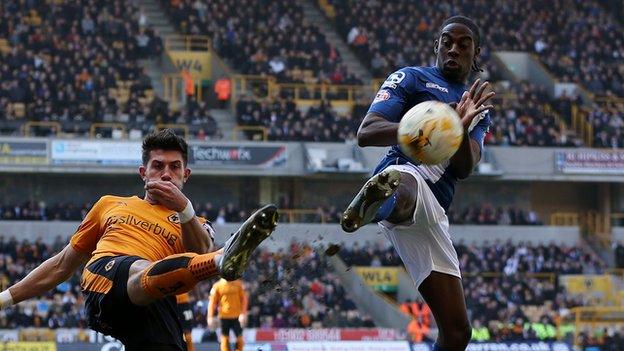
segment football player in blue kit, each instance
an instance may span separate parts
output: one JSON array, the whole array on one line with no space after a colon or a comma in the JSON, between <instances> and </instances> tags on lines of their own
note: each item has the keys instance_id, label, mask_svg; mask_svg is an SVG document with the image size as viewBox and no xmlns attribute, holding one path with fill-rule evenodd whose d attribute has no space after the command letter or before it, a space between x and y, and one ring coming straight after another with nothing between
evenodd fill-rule
<instances>
[{"instance_id":1,"label":"football player in blue kit","mask_svg":"<svg viewBox=\"0 0 624 351\"><path fill-rule=\"evenodd\" d=\"M376 222L380 225L400 256L419 291L431 309L439 330L434 350L452 351L465 349L471 337L471 329L466 309L457 254L450 239L447 212L452 201L456 180L467 178L480 159L485 135L491 123L487 110L493 107L485 104L495 93L487 92L488 82L481 84L479 78L468 88L466 84L471 71L479 71L480 30L473 20L462 16L453 16L443 23L434 44L436 67L405 67L390 75L381 87L370 107L357 133L358 146L392 146L375 170L374 176L367 181L343 214L341 224L344 231L352 232L369 223ZM436 100L451 104L459 114L464 128L464 138L458 150L449 160L437 165L422 165L406 156L397 145L397 130L401 117L417 103Z\"/></svg>"}]
</instances>

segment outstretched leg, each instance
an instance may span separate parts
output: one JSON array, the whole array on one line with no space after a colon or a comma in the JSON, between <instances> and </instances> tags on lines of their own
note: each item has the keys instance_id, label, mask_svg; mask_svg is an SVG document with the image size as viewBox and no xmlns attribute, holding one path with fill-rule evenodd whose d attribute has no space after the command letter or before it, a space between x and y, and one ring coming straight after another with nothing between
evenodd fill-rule
<instances>
[{"instance_id":1,"label":"outstretched leg","mask_svg":"<svg viewBox=\"0 0 624 351\"><path fill-rule=\"evenodd\" d=\"M341 224L344 231L349 232L353 232L365 225L372 222L378 222L386 219L393 223L403 223L411 220L415 209L417 194L417 183L413 176L407 173L394 169L386 169L370 178L361 189L344 212L341 220Z\"/></svg>"},{"instance_id":2,"label":"outstretched leg","mask_svg":"<svg viewBox=\"0 0 624 351\"><path fill-rule=\"evenodd\" d=\"M276 206L268 205L257 211L230 237L221 250L214 252L200 255L193 253L176 254L155 262L140 260L134 262L130 268L127 288L130 301L137 305L146 305L157 299L190 291L200 281L219 275L227 280L235 280L241 277L248 264L249 258L258 245L272 233L276 226L278 216Z\"/></svg>"},{"instance_id":3,"label":"outstretched leg","mask_svg":"<svg viewBox=\"0 0 624 351\"><path fill-rule=\"evenodd\" d=\"M419 291L430 308L438 326L439 330L438 337L436 341L436 350L451 351L464 351L466 348L471 338L471 327L468 319L461 279L455 276L434 271L419 285Z\"/></svg>"}]
</instances>

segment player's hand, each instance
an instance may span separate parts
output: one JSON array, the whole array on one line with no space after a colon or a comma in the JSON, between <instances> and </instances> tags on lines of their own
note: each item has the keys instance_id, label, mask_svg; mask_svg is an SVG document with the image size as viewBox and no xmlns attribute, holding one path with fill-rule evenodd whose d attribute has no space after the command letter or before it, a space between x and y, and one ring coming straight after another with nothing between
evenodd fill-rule
<instances>
[{"instance_id":1,"label":"player's hand","mask_svg":"<svg viewBox=\"0 0 624 351\"><path fill-rule=\"evenodd\" d=\"M180 212L184 210L188 203L188 199L175 184L169 181L156 180L152 180L145 183L145 189L152 199L161 205L173 211Z\"/></svg>"},{"instance_id":2,"label":"player's hand","mask_svg":"<svg viewBox=\"0 0 624 351\"><path fill-rule=\"evenodd\" d=\"M238 320L241 326L241 327L245 327L247 323L247 318L246 314L241 314L240 316L239 314Z\"/></svg>"},{"instance_id":3,"label":"player's hand","mask_svg":"<svg viewBox=\"0 0 624 351\"><path fill-rule=\"evenodd\" d=\"M480 85L479 84L481 80L477 79L468 91L464 92L460 101L455 108L456 111L460 117L465 130L467 131L475 117L487 110L493 108L493 105L483 105L496 94L492 91L484 93L489 85L487 81Z\"/></svg>"},{"instance_id":4,"label":"player's hand","mask_svg":"<svg viewBox=\"0 0 624 351\"><path fill-rule=\"evenodd\" d=\"M207 324L209 329L212 330L216 329L215 328L215 322L214 318L210 317L207 320Z\"/></svg>"}]
</instances>

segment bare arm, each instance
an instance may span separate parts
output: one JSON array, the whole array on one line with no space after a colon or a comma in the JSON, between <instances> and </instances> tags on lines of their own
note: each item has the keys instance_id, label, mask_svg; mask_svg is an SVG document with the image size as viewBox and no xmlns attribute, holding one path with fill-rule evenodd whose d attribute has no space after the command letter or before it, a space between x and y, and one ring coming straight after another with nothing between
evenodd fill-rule
<instances>
[{"instance_id":1,"label":"bare arm","mask_svg":"<svg viewBox=\"0 0 624 351\"><path fill-rule=\"evenodd\" d=\"M181 224L182 232L182 237L185 248L189 251L201 254L214 251L214 245L207 231L197 218L195 217L188 222Z\"/></svg>"},{"instance_id":2,"label":"bare arm","mask_svg":"<svg viewBox=\"0 0 624 351\"><path fill-rule=\"evenodd\" d=\"M457 152L451 157L449 167L458 179L464 179L468 177L480 160L480 156L481 152L479 144L469 136L468 132L464 132L464 137Z\"/></svg>"},{"instance_id":3,"label":"bare arm","mask_svg":"<svg viewBox=\"0 0 624 351\"><path fill-rule=\"evenodd\" d=\"M361 124L358 131L357 136L358 145L362 147L369 146L392 146L397 144L397 134L399 123L391 122L379 115L374 113L370 113L366 115Z\"/></svg>"},{"instance_id":4,"label":"bare arm","mask_svg":"<svg viewBox=\"0 0 624 351\"><path fill-rule=\"evenodd\" d=\"M464 179L468 177L480 160L481 154L481 149L479 143L470 137L468 130L474 118L494 106L490 105L484 106L483 104L496 94L494 92L484 93L489 84L487 81L479 87L480 79L477 79L470 88L470 90L465 92L456 108L464 127L464 137L457 152L451 157L449 167L458 179Z\"/></svg>"},{"instance_id":5,"label":"bare arm","mask_svg":"<svg viewBox=\"0 0 624 351\"><path fill-rule=\"evenodd\" d=\"M17 303L42 294L70 278L71 276L79 267L87 262L90 256L75 250L71 245L67 245L62 251L47 260L28 274L25 278L8 289L12 297L13 303Z\"/></svg>"}]
</instances>

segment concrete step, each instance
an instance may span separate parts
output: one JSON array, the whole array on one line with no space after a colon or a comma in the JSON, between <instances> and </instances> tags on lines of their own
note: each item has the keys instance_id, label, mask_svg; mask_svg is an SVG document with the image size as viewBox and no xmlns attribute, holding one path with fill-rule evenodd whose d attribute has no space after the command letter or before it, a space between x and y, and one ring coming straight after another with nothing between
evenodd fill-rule
<instances>
[{"instance_id":1,"label":"concrete step","mask_svg":"<svg viewBox=\"0 0 624 351\"><path fill-rule=\"evenodd\" d=\"M329 43L333 45L341 56L343 61L351 72L355 74L359 78L365 82L370 81L372 77L369 71L359 59L351 52L344 39L336 31L331 23L314 4L314 0L296 0L298 4L302 7L305 17L310 23L318 27L321 33L325 35Z\"/></svg>"},{"instance_id":2,"label":"concrete step","mask_svg":"<svg viewBox=\"0 0 624 351\"><path fill-rule=\"evenodd\" d=\"M176 34L175 28L173 27L164 11L160 6L159 2L155 0L139 0L139 7L145 11L147 18L147 24L156 29L158 35L165 39L166 36ZM139 64L146 69L146 73L150 77L155 94L161 98L164 94L164 90L162 81L163 73L167 72L168 73L176 71L167 55L164 53L160 59L143 60L139 61Z\"/></svg>"},{"instance_id":3,"label":"concrete step","mask_svg":"<svg viewBox=\"0 0 624 351\"><path fill-rule=\"evenodd\" d=\"M227 109L211 109L210 113L214 118L222 132L224 140L233 140L233 131L236 124L235 115L231 110Z\"/></svg>"}]
</instances>

